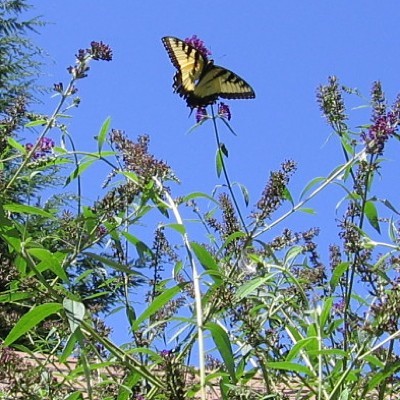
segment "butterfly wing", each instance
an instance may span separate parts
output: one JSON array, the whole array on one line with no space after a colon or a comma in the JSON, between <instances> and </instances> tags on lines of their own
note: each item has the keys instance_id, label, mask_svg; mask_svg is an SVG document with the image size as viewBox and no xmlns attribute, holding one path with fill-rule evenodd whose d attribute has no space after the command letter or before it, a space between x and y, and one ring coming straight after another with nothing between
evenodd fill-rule
<instances>
[{"instance_id":1,"label":"butterfly wing","mask_svg":"<svg viewBox=\"0 0 400 400\"><path fill-rule=\"evenodd\" d=\"M174 66L179 71L175 74L173 88L177 92L183 97L187 93L195 91L196 82L202 74L204 67L208 62L201 52L196 49L182 40L174 37L163 37L162 41Z\"/></svg>"}]
</instances>

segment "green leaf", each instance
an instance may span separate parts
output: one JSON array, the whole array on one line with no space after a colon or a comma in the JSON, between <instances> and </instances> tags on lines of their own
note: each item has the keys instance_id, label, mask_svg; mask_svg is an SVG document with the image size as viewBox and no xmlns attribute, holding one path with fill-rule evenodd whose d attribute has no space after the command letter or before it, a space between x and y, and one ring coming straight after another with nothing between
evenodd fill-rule
<instances>
[{"instance_id":1,"label":"green leaf","mask_svg":"<svg viewBox=\"0 0 400 400\"><path fill-rule=\"evenodd\" d=\"M65 345L64 346L62 354L60 356L59 361L62 363L66 362L76 348L76 344L78 341L78 336L75 331L74 333L70 335Z\"/></svg>"},{"instance_id":2,"label":"green leaf","mask_svg":"<svg viewBox=\"0 0 400 400\"><path fill-rule=\"evenodd\" d=\"M229 244L238 239L242 238L247 237L247 234L244 232L240 231L236 231L228 236L218 251L221 255L223 249L225 249Z\"/></svg>"},{"instance_id":3,"label":"green leaf","mask_svg":"<svg viewBox=\"0 0 400 400\"><path fill-rule=\"evenodd\" d=\"M75 391L77 392L74 392L69 395L64 399L67 400L79 400L83 399L82 394L83 393L79 391Z\"/></svg>"},{"instance_id":4,"label":"green leaf","mask_svg":"<svg viewBox=\"0 0 400 400\"><path fill-rule=\"evenodd\" d=\"M397 361L392 365L388 364L386 368L382 371L375 373L368 381L368 390L370 391L378 386L383 381L390 377L393 377L399 370L399 362Z\"/></svg>"},{"instance_id":5,"label":"green leaf","mask_svg":"<svg viewBox=\"0 0 400 400\"><path fill-rule=\"evenodd\" d=\"M318 342L316 337L307 337L307 338L299 340L291 349L286 357L286 361L289 362L293 360L299 353L302 349L306 348L311 342Z\"/></svg>"},{"instance_id":6,"label":"green leaf","mask_svg":"<svg viewBox=\"0 0 400 400\"><path fill-rule=\"evenodd\" d=\"M240 189L246 206L250 205L249 204L249 193L247 187L240 183L237 183Z\"/></svg>"},{"instance_id":7,"label":"green leaf","mask_svg":"<svg viewBox=\"0 0 400 400\"><path fill-rule=\"evenodd\" d=\"M76 329L80 326L80 324L83 320L85 313L85 307L83 303L66 298L63 301L63 305L66 312L71 331L71 333L74 333Z\"/></svg>"},{"instance_id":8,"label":"green leaf","mask_svg":"<svg viewBox=\"0 0 400 400\"><path fill-rule=\"evenodd\" d=\"M124 231L122 234L129 242L135 246L137 253L138 251L139 258L143 258L147 256L153 257L152 256L152 250L142 241L135 236L129 233Z\"/></svg>"},{"instance_id":9,"label":"green leaf","mask_svg":"<svg viewBox=\"0 0 400 400\"><path fill-rule=\"evenodd\" d=\"M184 197L183 196L182 203L184 203L190 201L191 199L202 198L208 199L214 203L218 204L218 202L211 196L207 194L200 192L194 192L190 194Z\"/></svg>"},{"instance_id":10,"label":"green leaf","mask_svg":"<svg viewBox=\"0 0 400 400\"><path fill-rule=\"evenodd\" d=\"M54 215L42 209L35 207L22 204L14 203L8 203L10 204L5 204L3 205L4 209L10 212L13 212L23 214L28 214L37 215L51 219L55 219Z\"/></svg>"},{"instance_id":11,"label":"green leaf","mask_svg":"<svg viewBox=\"0 0 400 400\"><path fill-rule=\"evenodd\" d=\"M304 212L312 215L316 215L316 213L314 209L310 208L302 207L303 208L299 208L298 211L300 212Z\"/></svg>"},{"instance_id":12,"label":"green leaf","mask_svg":"<svg viewBox=\"0 0 400 400\"><path fill-rule=\"evenodd\" d=\"M283 198L284 198L289 201L292 205L293 207L294 205L294 201L292 196L290 192L287 187L285 187L283 193Z\"/></svg>"},{"instance_id":13,"label":"green leaf","mask_svg":"<svg viewBox=\"0 0 400 400\"><path fill-rule=\"evenodd\" d=\"M392 217L391 217L388 224L388 234L391 241L393 242L397 241L398 235L398 229L395 222Z\"/></svg>"},{"instance_id":14,"label":"green leaf","mask_svg":"<svg viewBox=\"0 0 400 400\"><path fill-rule=\"evenodd\" d=\"M298 255L303 253L303 247L301 246L295 245L289 248L289 249L285 255L284 260L284 264L287 265L294 261Z\"/></svg>"},{"instance_id":15,"label":"green leaf","mask_svg":"<svg viewBox=\"0 0 400 400\"><path fill-rule=\"evenodd\" d=\"M8 137L7 140L8 144L15 149L24 154L28 153L27 152L26 148L14 139L12 137Z\"/></svg>"},{"instance_id":16,"label":"green leaf","mask_svg":"<svg viewBox=\"0 0 400 400\"><path fill-rule=\"evenodd\" d=\"M222 143L220 144L220 148L221 150L223 155L227 158L228 158L229 153L227 148L224 143Z\"/></svg>"},{"instance_id":17,"label":"green leaf","mask_svg":"<svg viewBox=\"0 0 400 400\"><path fill-rule=\"evenodd\" d=\"M62 266L62 262L65 260L66 254L60 252L52 253L48 250L43 248L30 248L26 251L41 262L36 266L40 272L47 271L45 270L50 270L57 276L65 282L68 283L69 279L65 271Z\"/></svg>"},{"instance_id":18,"label":"green leaf","mask_svg":"<svg viewBox=\"0 0 400 400\"><path fill-rule=\"evenodd\" d=\"M370 364L371 364L375 367L379 369L383 369L385 367L385 363L380 360L379 359L379 358L375 356L370 354L362 358L365 360Z\"/></svg>"},{"instance_id":19,"label":"green leaf","mask_svg":"<svg viewBox=\"0 0 400 400\"><path fill-rule=\"evenodd\" d=\"M104 122L101 127L97 137L98 145L98 150L100 154L106 138L106 136L110 129L111 122L111 118L109 116Z\"/></svg>"},{"instance_id":20,"label":"green leaf","mask_svg":"<svg viewBox=\"0 0 400 400\"><path fill-rule=\"evenodd\" d=\"M47 124L48 122L48 120L44 119L40 119L32 121L31 121L26 124L25 123L25 127L34 127L39 125L43 126Z\"/></svg>"},{"instance_id":21,"label":"green leaf","mask_svg":"<svg viewBox=\"0 0 400 400\"><path fill-rule=\"evenodd\" d=\"M255 278L245 283L239 287L237 291L235 296L239 301L247 296L252 293L262 285L271 280L273 275L269 275L271 276L259 277Z\"/></svg>"},{"instance_id":22,"label":"green leaf","mask_svg":"<svg viewBox=\"0 0 400 400\"><path fill-rule=\"evenodd\" d=\"M134 275L143 276L142 274L137 271L133 270L125 265L114 261L111 259L92 252L83 252L83 254L88 256L93 259L97 260L106 265L107 265L116 270L130 275Z\"/></svg>"},{"instance_id":23,"label":"green leaf","mask_svg":"<svg viewBox=\"0 0 400 400\"><path fill-rule=\"evenodd\" d=\"M302 334L297 328L296 326L287 325L286 328L285 326L286 330L288 330L293 337L293 340L297 342L305 338L303 336Z\"/></svg>"},{"instance_id":24,"label":"green leaf","mask_svg":"<svg viewBox=\"0 0 400 400\"><path fill-rule=\"evenodd\" d=\"M173 229L182 235L184 235L186 233L186 229L184 225L182 224L175 223L172 223L164 225L164 227L168 227Z\"/></svg>"},{"instance_id":25,"label":"green leaf","mask_svg":"<svg viewBox=\"0 0 400 400\"><path fill-rule=\"evenodd\" d=\"M140 178L134 172L128 171L120 171L119 173L124 176L129 180L140 185Z\"/></svg>"},{"instance_id":26,"label":"green leaf","mask_svg":"<svg viewBox=\"0 0 400 400\"><path fill-rule=\"evenodd\" d=\"M140 374L139 374L135 371L131 371L131 372L127 374L123 381L119 386L119 389L116 400L127 400L131 399L133 395L132 388L138 383L141 378Z\"/></svg>"},{"instance_id":27,"label":"green leaf","mask_svg":"<svg viewBox=\"0 0 400 400\"><path fill-rule=\"evenodd\" d=\"M384 199L380 201L383 203L381 204L383 204L392 211L399 215L400 215L400 212L398 211L397 210L392 204L389 200L385 199Z\"/></svg>"},{"instance_id":28,"label":"green leaf","mask_svg":"<svg viewBox=\"0 0 400 400\"><path fill-rule=\"evenodd\" d=\"M221 172L223 168L223 155L221 151L221 149L217 149L216 156L216 166L217 176L218 178L221 176Z\"/></svg>"},{"instance_id":29,"label":"green leaf","mask_svg":"<svg viewBox=\"0 0 400 400\"><path fill-rule=\"evenodd\" d=\"M27 299L32 298L32 292L15 292L13 293L5 293L0 295L0 303L5 303L16 302Z\"/></svg>"},{"instance_id":30,"label":"green leaf","mask_svg":"<svg viewBox=\"0 0 400 400\"><path fill-rule=\"evenodd\" d=\"M290 371L305 374L309 376L313 376L313 372L307 367L303 365L293 363L289 362L270 362L266 363L267 367L273 368L276 369Z\"/></svg>"},{"instance_id":31,"label":"green leaf","mask_svg":"<svg viewBox=\"0 0 400 400\"><path fill-rule=\"evenodd\" d=\"M339 264L334 268L332 276L330 282L330 286L333 291L336 287L339 281L339 280L347 270L349 268L350 264L349 262L343 262Z\"/></svg>"},{"instance_id":32,"label":"green leaf","mask_svg":"<svg viewBox=\"0 0 400 400\"><path fill-rule=\"evenodd\" d=\"M135 320L136 320L136 314L135 310L131 305L127 305L126 308L126 315L130 325L131 326L133 325Z\"/></svg>"},{"instance_id":33,"label":"green leaf","mask_svg":"<svg viewBox=\"0 0 400 400\"><path fill-rule=\"evenodd\" d=\"M345 388L340 394L340 396L338 400L348 400L349 398L349 393L350 395L348 388Z\"/></svg>"},{"instance_id":34,"label":"green leaf","mask_svg":"<svg viewBox=\"0 0 400 400\"><path fill-rule=\"evenodd\" d=\"M206 324L205 328L210 331L217 348L224 362L224 365L229 373L233 384L236 384L237 380L235 372L235 367L234 358L230 341L227 333L220 325L210 322Z\"/></svg>"},{"instance_id":35,"label":"green leaf","mask_svg":"<svg viewBox=\"0 0 400 400\"><path fill-rule=\"evenodd\" d=\"M364 210L364 214L365 214L372 227L379 233L380 233L380 228L379 223L377 210L374 203L371 201L367 201L365 204Z\"/></svg>"},{"instance_id":36,"label":"green leaf","mask_svg":"<svg viewBox=\"0 0 400 400\"><path fill-rule=\"evenodd\" d=\"M221 276L218 265L214 258L211 254L206 248L199 244L195 242L190 243L191 248L195 254L200 263L206 271L210 273L211 278L217 283L222 283Z\"/></svg>"},{"instance_id":37,"label":"green leaf","mask_svg":"<svg viewBox=\"0 0 400 400\"><path fill-rule=\"evenodd\" d=\"M315 177L317 178L312 179L305 187L301 193L300 196L300 200L302 200L306 193L310 191L313 187L317 185L317 184L326 180L326 178L322 177Z\"/></svg>"},{"instance_id":38,"label":"green leaf","mask_svg":"<svg viewBox=\"0 0 400 400\"><path fill-rule=\"evenodd\" d=\"M331 314L333 303L333 298L331 297L327 297L324 302L323 307L320 318L320 326L323 331L327 322L329 317Z\"/></svg>"},{"instance_id":39,"label":"green leaf","mask_svg":"<svg viewBox=\"0 0 400 400\"><path fill-rule=\"evenodd\" d=\"M231 133L235 136L237 136L237 135L234 131L230 125L226 120L226 119L219 115L218 115L223 122L224 124L225 122L225 124Z\"/></svg>"},{"instance_id":40,"label":"green leaf","mask_svg":"<svg viewBox=\"0 0 400 400\"><path fill-rule=\"evenodd\" d=\"M132 330L135 331L139 328L141 323L158 311L163 307L175 296L179 293L186 284L187 283L182 283L184 284L179 284L171 288L167 289L153 300L152 302L142 314L136 319L132 325Z\"/></svg>"},{"instance_id":41,"label":"green leaf","mask_svg":"<svg viewBox=\"0 0 400 400\"><path fill-rule=\"evenodd\" d=\"M84 162L80 163L65 181L64 187L68 186L71 182L77 178L88 168L97 160L95 159L91 159L91 160Z\"/></svg>"},{"instance_id":42,"label":"green leaf","mask_svg":"<svg viewBox=\"0 0 400 400\"><path fill-rule=\"evenodd\" d=\"M182 270L184 266L183 262L181 261L177 261L175 264L174 268L173 269L173 277L176 278Z\"/></svg>"},{"instance_id":43,"label":"green leaf","mask_svg":"<svg viewBox=\"0 0 400 400\"><path fill-rule=\"evenodd\" d=\"M46 303L33 308L28 312L22 316L6 337L3 343L4 346L9 346L23 335L27 333L31 329L37 325L43 320L49 316L58 312L64 307L59 303Z\"/></svg>"}]
</instances>

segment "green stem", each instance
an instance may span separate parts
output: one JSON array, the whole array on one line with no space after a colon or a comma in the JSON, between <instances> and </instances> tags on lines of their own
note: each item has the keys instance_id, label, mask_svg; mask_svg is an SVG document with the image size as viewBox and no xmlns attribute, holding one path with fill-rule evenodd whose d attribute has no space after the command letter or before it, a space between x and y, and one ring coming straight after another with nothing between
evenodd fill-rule
<instances>
[{"instance_id":1,"label":"green stem","mask_svg":"<svg viewBox=\"0 0 400 400\"><path fill-rule=\"evenodd\" d=\"M193 285L195 296L195 307L196 313L197 329L199 352L200 387L201 400L206 400L206 396L205 387L206 383L205 368L205 358L204 335L204 323L202 305L202 301L200 285L200 275L197 268L187 233L186 232L182 234L184 244L192 270L193 280ZM154 180L157 185L163 192L169 207L172 211L178 224L184 226L183 221L173 200L169 193L163 187L160 181L154 177Z\"/></svg>"},{"instance_id":2,"label":"green stem","mask_svg":"<svg viewBox=\"0 0 400 400\"><path fill-rule=\"evenodd\" d=\"M213 125L214 125L214 129L218 150L218 155L220 158L221 163L226 183L227 186L230 193L241 222L244 230L248 235L248 230L238 204L232 188L232 187L223 157L221 154L221 144L219 136L219 134L216 122L216 117L215 115L213 106L211 106Z\"/></svg>"}]
</instances>

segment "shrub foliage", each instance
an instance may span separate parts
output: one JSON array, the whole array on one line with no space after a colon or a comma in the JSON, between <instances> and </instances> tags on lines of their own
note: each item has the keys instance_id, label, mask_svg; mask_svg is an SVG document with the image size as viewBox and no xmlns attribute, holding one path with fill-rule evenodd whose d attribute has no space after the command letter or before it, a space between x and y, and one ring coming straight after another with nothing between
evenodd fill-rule
<instances>
[{"instance_id":1,"label":"shrub foliage","mask_svg":"<svg viewBox=\"0 0 400 400\"><path fill-rule=\"evenodd\" d=\"M89 63L112 60L112 50L105 43L92 41L89 48L78 51L75 64L68 68L70 82L53 85L59 100L52 115L39 115L27 110L32 90L14 64L7 66L1 99L0 182L0 335L2 339L0 378L8 384L2 389L2 398L15 398L24 394L36 399L167 399L206 398L212 391L220 399L286 399L290 393L297 398L340 399L387 399L399 392L400 279L398 209L390 199L376 196L376 180L382 172L386 147L397 144L400 115L400 97L389 103L379 82L373 84L369 104L371 115L366 124L354 129L344 100L349 96L358 97L358 92L342 86L333 76L317 90L317 101L345 158L325 177L317 177L307 184L297 201L290 191L290 180L296 172L296 161L286 159L269 176L258 201L251 206L245 185L232 185L228 169L228 151L220 139L220 128L229 128L231 114L226 105L199 111L196 126L207 126L215 133L217 174L225 183L211 194L194 193L174 198L174 188L178 180L170 166L150 153L148 135L132 139L124 131L113 128L109 118L101 125L91 153L79 151L62 119L81 103L76 91L80 80L88 77ZM312 226L300 231L290 228L293 213L307 226L310 200L323 195L332 184L340 188L336 211L338 235L326 249L318 243L319 228ZM103 196L91 204L82 203L81 185L100 163L110 169L102 181ZM118 311L130 331L131 343L118 347L110 338L106 315ZM2 29L7 29L9 43L21 36L20 25L8 23ZM21 12L24 2L2 1L3 12ZM20 135L22 128L31 130L38 136L34 143L24 143ZM151 228L153 240L145 239L143 225L162 220ZM189 213L199 222L193 234L193 220L183 216ZM63 365L62 373L56 376L50 372ZM30 73L36 65L21 66ZM330 209L321 218L334 214ZM28 355L37 360L28 364ZM2 42L5 51L12 51Z\"/></svg>"}]
</instances>

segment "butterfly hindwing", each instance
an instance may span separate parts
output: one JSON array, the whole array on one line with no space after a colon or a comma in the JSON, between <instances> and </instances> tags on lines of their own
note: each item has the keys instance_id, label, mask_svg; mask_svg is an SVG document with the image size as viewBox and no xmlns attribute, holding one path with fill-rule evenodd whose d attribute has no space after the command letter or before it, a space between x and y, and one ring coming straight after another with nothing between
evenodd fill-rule
<instances>
[{"instance_id":1,"label":"butterfly hindwing","mask_svg":"<svg viewBox=\"0 0 400 400\"><path fill-rule=\"evenodd\" d=\"M256 97L254 91L250 85L236 74L229 70L219 66L214 65L210 65L200 79L194 90L194 94L198 96L206 95L216 95L223 98L230 99L247 99Z\"/></svg>"}]
</instances>

